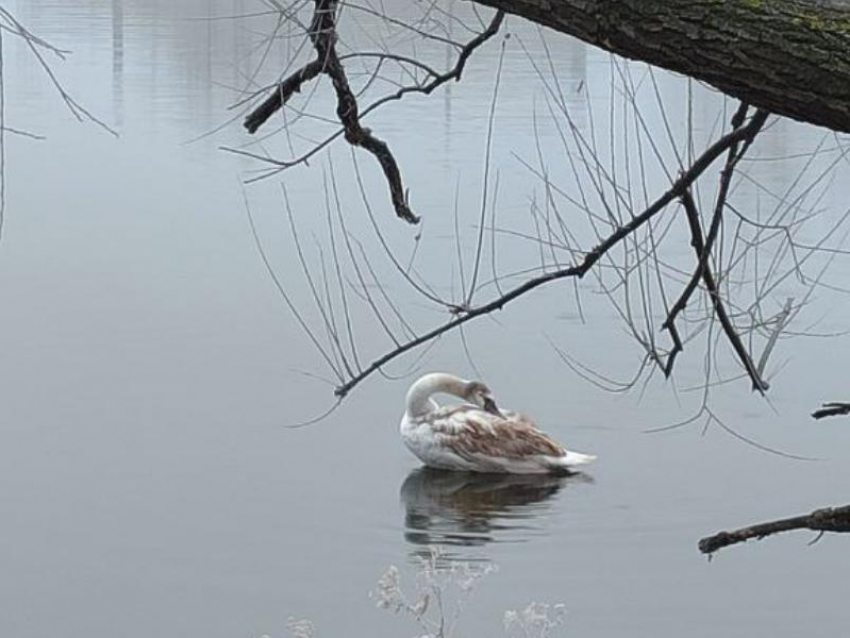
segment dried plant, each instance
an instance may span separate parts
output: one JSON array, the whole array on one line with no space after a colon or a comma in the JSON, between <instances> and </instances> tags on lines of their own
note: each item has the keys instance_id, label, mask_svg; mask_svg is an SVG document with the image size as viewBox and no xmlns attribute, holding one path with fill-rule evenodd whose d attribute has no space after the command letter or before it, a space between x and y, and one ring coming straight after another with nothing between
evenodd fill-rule
<instances>
[{"instance_id":1,"label":"dried plant","mask_svg":"<svg viewBox=\"0 0 850 638\"><path fill-rule=\"evenodd\" d=\"M379 580L376 588L371 595L377 607L394 613L408 615L425 633L421 638L450 638L456 635L458 621L473 590L478 581L495 570L495 566L489 563L483 565L454 561L444 561L444 555L441 549L432 547L427 555L418 557L419 563L416 580L416 587L413 593L406 592L401 585L399 570L393 565L389 566Z\"/></svg>"},{"instance_id":2,"label":"dried plant","mask_svg":"<svg viewBox=\"0 0 850 638\"><path fill-rule=\"evenodd\" d=\"M504 615L504 625L508 634L516 638L549 638L557 628L564 624L566 617L566 607L562 604L551 605L543 603L532 602L522 611L506 611Z\"/></svg>"},{"instance_id":3,"label":"dried plant","mask_svg":"<svg viewBox=\"0 0 850 638\"><path fill-rule=\"evenodd\" d=\"M376 589L369 593L377 608L409 617L423 633L416 638L451 638L459 635L459 621L473 591L481 579L497 570L496 566L490 563L482 564L451 560L440 547L432 546L426 554L417 556L418 563L414 588L410 592L403 587L399 570L391 564L377 581ZM565 624L566 610L563 604L551 605L533 602L521 611L505 611L503 621L508 636L526 638L549 638L557 628ZM290 618L286 626L292 638L314 638L316 634L312 621Z\"/></svg>"},{"instance_id":4,"label":"dried plant","mask_svg":"<svg viewBox=\"0 0 850 638\"><path fill-rule=\"evenodd\" d=\"M315 626L311 621L302 619L300 620L290 618L287 623L287 628L293 638L314 638L315 632Z\"/></svg>"}]
</instances>

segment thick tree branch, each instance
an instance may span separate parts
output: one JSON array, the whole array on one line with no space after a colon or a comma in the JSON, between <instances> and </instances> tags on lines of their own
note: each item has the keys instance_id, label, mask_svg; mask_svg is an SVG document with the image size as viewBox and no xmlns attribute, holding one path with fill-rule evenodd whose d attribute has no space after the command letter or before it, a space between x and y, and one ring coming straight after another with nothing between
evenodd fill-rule
<instances>
[{"instance_id":1,"label":"thick tree branch","mask_svg":"<svg viewBox=\"0 0 850 638\"><path fill-rule=\"evenodd\" d=\"M850 3L846 0L727 0L715 2L678 0L475 0L479 3L515 14L625 57L636 59L704 81L741 100L774 113L841 131L850 132Z\"/></svg>"},{"instance_id":2,"label":"thick tree branch","mask_svg":"<svg viewBox=\"0 0 850 638\"><path fill-rule=\"evenodd\" d=\"M700 540L698 544L699 549L702 553L711 554L725 547L752 539L761 539L767 536L793 530L804 529L821 532L850 532L850 505L840 507L819 509L805 515L753 525L729 532L724 531Z\"/></svg>"}]
</instances>

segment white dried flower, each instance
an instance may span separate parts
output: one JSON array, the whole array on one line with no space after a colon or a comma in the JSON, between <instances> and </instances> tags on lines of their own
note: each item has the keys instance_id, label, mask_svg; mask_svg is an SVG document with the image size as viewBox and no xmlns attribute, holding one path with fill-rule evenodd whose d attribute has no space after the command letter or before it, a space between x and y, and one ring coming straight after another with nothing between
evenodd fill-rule
<instances>
[{"instance_id":1,"label":"white dried flower","mask_svg":"<svg viewBox=\"0 0 850 638\"><path fill-rule=\"evenodd\" d=\"M520 622L517 612L513 610L509 610L504 612L503 623L505 629L509 631L512 627Z\"/></svg>"},{"instance_id":2,"label":"white dried flower","mask_svg":"<svg viewBox=\"0 0 850 638\"><path fill-rule=\"evenodd\" d=\"M505 629L514 635L532 638L548 638L553 630L564 623L567 608L562 604L548 605L550 604L532 602L523 610L519 612L513 610L505 612L503 620Z\"/></svg>"},{"instance_id":3,"label":"white dried flower","mask_svg":"<svg viewBox=\"0 0 850 638\"><path fill-rule=\"evenodd\" d=\"M375 601L377 607L408 615L427 632L420 638L451 638L457 635L458 621L477 581L496 569L491 563L482 565L448 560L441 547L430 547L428 552L418 556L415 591L409 595L402 589L399 570L391 565L380 578L375 589L370 595Z\"/></svg>"},{"instance_id":4,"label":"white dried flower","mask_svg":"<svg viewBox=\"0 0 850 638\"><path fill-rule=\"evenodd\" d=\"M287 620L287 627L293 638L313 638L315 631L315 627L313 623L308 620L297 620L291 617Z\"/></svg>"},{"instance_id":5,"label":"white dried flower","mask_svg":"<svg viewBox=\"0 0 850 638\"><path fill-rule=\"evenodd\" d=\"M416 618L420 619L424 616L427 611L430 601L431 596L428 592L411 608L411 611Z\"/></svg>"},{"instance_id":6,"label":"white dried flower","mask_svg":"<svg viewBox=\"0 0 850 638\"><path fill-rule=\"evenodd\" d=\"M397 614L404 606L404 597L399 584L399 572L396 566L390 565L380 578L377 584L377 589L369 594L375 599L377 608L387 609Z\"/></svg>"}]
</instances>

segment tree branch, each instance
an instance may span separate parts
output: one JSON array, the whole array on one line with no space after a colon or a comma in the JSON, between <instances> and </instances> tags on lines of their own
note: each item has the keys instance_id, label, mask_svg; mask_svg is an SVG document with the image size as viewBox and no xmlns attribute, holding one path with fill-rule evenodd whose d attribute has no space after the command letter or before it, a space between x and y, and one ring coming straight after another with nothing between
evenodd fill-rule
<instances>
[{"instance_id":1,"label":"tree branch","mask_svg":"<svg viewBox=\"0 0 850 638\"><path fill-rule=\"evenodd\" d=\"M696 2L690 0L475 0L480 4L507 11L582 40L610 52L680 73L708 83L729 95L770 112L844 132L850 131L850 3L844 0L725 0L721 2Z\"/></svg>"},{"instance_id":2,"label":"tree branch","mask_svg":"<svg viewBox=\"0 0 850 638\"><path fill-rule=\"evenodd\" d=\"M762 539L770 535L793 530L804 529L822 532L850 532L850 505L839 507L818 509L809 514L767 522L746 527L730 532L723 531L700 540L698 546L701 552L709 555L725 547L752 539Z\"/></svg>"},{"instance_id":3,"label":"tree branch","mask_svg":"<svg viewBox=\"0 0 850 638\"><path fill-rule=\"evenodd\" d=\"M742 140L745 146L739 151L739 143L732 144L729 149L726 164L721 174L720 185L708 235L704 238L700 224L698 208L689 190L684 193L681 199L687 216L692 239L691 243L697 255L698 263L691 279L669 313L667 319L662 327L670 330L674 342L674 346L664 370L666 376L670 375L675 357L682 348L682 343L674 324L676 317L685 307L700 279L704 282L716 314L726 335L752 382L754 390L764 393L768 388L767 382L763 379L741 339L727 311L709 263L711 252L717 237L725 208L734 168L764 124L768 115L767 111L759 110L753 117L751 123L751 136ZM732 120L734 127L740 127L746 115L747 105L743 102Z\"/></svg>"},{"instance_id":4,"label":"tree branch","mask_svg":"<svg viewBox=\"0 0 850 638\"><path fill-rule=\"evenodd\" d=\"M749 122L733 130L718 140L701 154L688 169L679 176L670 188L641 213L614 231L598 245L585 255L579 264L566 268L556 270L528 280L486 304L468 309L458 309L458 315L453 319L422 335L403 344L372 362L369 366L335 390L336 396L343 397L366 378L397 357L446 333L451 331L476 318L502 309L509 302L541 286L557 280L574 277L581 278L611 249L663 210L671 203L685 194L690 186L705 172L718 157L734 145L754 137L760 129L764 121L761 117L754 116Z\"/></svg>"},{"instance_id":5,"label":"tree branch","mask_svg":"<svg viewBox=\"0 0 850 638\"><path fill-rule=\"evenodd\" d=\"M821 408L812 413L812 417L816 419L820 419L825 417L850 414L850 403L838 402L830 402L828 403L824 403Z\"/></svg>"},{"instance_id":6,"label":"tree branch","mask_svg":"<svg viewBox=\"0 0 850 638\"><path fill-rule=\"evenodd\" d=\"M274 92L248 114L243 124L249 133L253 134L296 93L300 91L303 85L323 72L331 78L337 97L337 116L342 124L345 138L352 145L362 147L374 155L382 167L390 189L391 199L397 215L410 223L418 223L419 219L411 210L398 165L387 144L372 134L371 130L361 125L358 102L351 89L340 57L336 51L336 14L339 0L315 0L316 6L313 20L310 27L309 36L317 52L317 58L289 76L275 88ZM459 80L469 57L476 49L498 32L504 18L504 12L498 11L486 29L461 48L454 66L440 75L428 67L427 72L428 82L405 87L370 106L363 114L367 113L384 102L401 98L406 93L415 92L429 94L443 84L451 80ZM416 64L415 60L405 60L388 53L372 55L385 59L393 59Z\"/></svg>"},{"instance_id":7,"label":"tree branch","mask_svg":"<svg viewBox=\"0 0 850 638\"><path fill-rule=\"evenodd\" d=\"M382 168L389 186L392 202L397 216L413 225L420 220L409 207L407 195L397 163L387 144L372 134L371 130L361 126L357 100L351 89L342 63L336 51L336 19L339 0L315 0L315 9L308 35L317 53L317 58L278 85L274 93L247 116L243 126L252 134L295 93L299 91L303 83L314 78L320 73L324 73L331 79L337 98L337 115L344 128L344 134L347 141L354 146L360 146L375 156Z\"/></svg>"},{"instance_id":8,"label":"tree branch","mask_svg":"<svg viewBox=\"0 0 850 638\"><path fill-rule=\"evenodd\" d=\"M317 59L312 61L282 81L264 101L248 114L243 124L249 133L253 134L296 93L300 91L303 84L313 79L323 71L323 60Z\"/></svg>"}]
</instances>

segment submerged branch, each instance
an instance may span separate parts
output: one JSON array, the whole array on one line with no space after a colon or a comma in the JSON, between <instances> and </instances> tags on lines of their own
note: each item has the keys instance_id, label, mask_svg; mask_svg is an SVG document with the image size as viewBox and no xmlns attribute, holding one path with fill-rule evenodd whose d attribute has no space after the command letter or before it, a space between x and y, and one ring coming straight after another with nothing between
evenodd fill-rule
<instances>
[{"instance_id":1,"label":"submerged branch","mask_svg":"<svg viewBox=\"0 0 850 638\"><path fill-rule=\"evenodd\" d=\"M825 417L842 415L846 415L850 414L850 403L840 402L829 402L823 404L821 408L813 412L811 416L816 419L820 419Z\"/></svg>"},{"instance_id":2,"label":"submerged branch","mask_svg":"<svg viewBox=\"0 0 850 638\"><path fill-rule=\"evenodd\" d=\"M762 539L771 535L794 530L805 529L820 532L850 532L850 504L839 507L818 509L809 514L757 524L729 532L724 531L700 540L698 546L701 552L709 555L725 547L752 539Z\"/></svg>"}]
</instances>

